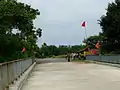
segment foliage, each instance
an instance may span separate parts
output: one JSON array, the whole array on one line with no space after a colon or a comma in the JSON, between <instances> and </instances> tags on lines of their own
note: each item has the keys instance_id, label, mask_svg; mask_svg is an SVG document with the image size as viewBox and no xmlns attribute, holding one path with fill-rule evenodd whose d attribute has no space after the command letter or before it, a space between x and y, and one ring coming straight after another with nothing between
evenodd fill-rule
<instances>
[{"instance_id":1,"label":"foliage","mask_svg":"<svg viewBox=\"0 0 120 90\"><path fill-rule=\"evenodd\" d=\"M109 3L107 10L106 8L107 11L106 15L102 16L100 20L99 19L99 23L102 29L103 33L101 33L105 36L103 37L106 37L106 44L103 45L103 50L105 50L107 52L120 52L120 46L119 48L120 44L120 39L119 41L120 37L120 0L115 0L115 2Z\"/></svg>"},{"instance_id":2,"label":"foliage","mask_svg":"<svg viewBox=\"0 0 120 90\"><path fill-rule=\"evenodd\" d=\"M101 44L101 46L104 42L103 41L105 38L100 32L99 35L96 35L88 37L84 42L91 47L91 49L97 48L95 46L99 40Z\"/></svg>"},{"instance_id":3,"label":"foliage","mask_svg":"<svg viewBox=\"0 0 120 90\"><path fill-rule=\"evenodd\" d=\"M85 47L84 45L77 45L71 46L61 45L58 47L54 45L50 45L48 46L45 42L40 49L41 54L40 52L40 54L43 56L40 56L45 58L46 57L57 57L55 56L62 57L60 56L65 57L63 56L70 52L78 52L79 51Z\"/></svg>"},{"instance_id":4,"label":"foliage","mask_svg":"<svg viewBox=\"0 0 120 90\"><path fill-rule=\"evenodd\" d=\"M36 42L38 35L40 38L42 29L40 29L40 28L36 30L33 24L33 20L35 19L37 15L40 15L40 12L36 9L30 8L32 7L28 5L20 2L18 2L15 0L0 0L0 56L1 60L0 62L7 60L11 60L21 58L28 57L32 55L33 55L33 51L38 47L36 44ZM23 54L21 51L23 47L26 47L27 51Z\"/></svg>"}]
</instances>

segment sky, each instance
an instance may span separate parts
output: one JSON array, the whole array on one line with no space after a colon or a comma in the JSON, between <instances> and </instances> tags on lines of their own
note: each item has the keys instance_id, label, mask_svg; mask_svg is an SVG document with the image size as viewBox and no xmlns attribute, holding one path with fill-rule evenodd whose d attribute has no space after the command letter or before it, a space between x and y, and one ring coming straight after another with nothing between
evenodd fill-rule
<instances>
[{"instance_id":1,"label":"sky","mask_svg":"<svg viewBox=\"0 0 120 90\"><path fill-rule=\"evenodd\" d=\"M113 0L18 0L21 2L31 5L31 7L36 8L34 9L39 9L41 14L37 18L34 22L34 25L38 28L42 28L43 30L42 37L38 39L38 43L39 47L43 42L47 43L49 45L80 45L84 39L85 37L85 29L81 27L81 23L84 21L88 22L87 23L86 31L87 33L87 37L95 35L99 35L97 34L102 31L99 24L97 20L99 20L101 16L105 14L106 12L105 8L106 9L108 5L108 3L115 1Z\"/></svg>"}]
</instances>

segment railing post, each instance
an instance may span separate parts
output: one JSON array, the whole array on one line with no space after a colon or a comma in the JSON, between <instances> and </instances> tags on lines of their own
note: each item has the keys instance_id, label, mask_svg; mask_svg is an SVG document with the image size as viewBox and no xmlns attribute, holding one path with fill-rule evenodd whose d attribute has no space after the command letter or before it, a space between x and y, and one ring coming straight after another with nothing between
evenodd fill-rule
<instances>
[{"instance_id":1,"label":"railing post","mask_svg":"<svg viewBox=\"0 0 120 90\"><path fill-rule=\"evenodd\" d=\"M4 89L3 88L2 83L3 82L2 79L2 66L0 64L0 90Z\"/></svg>"}]
</instances>

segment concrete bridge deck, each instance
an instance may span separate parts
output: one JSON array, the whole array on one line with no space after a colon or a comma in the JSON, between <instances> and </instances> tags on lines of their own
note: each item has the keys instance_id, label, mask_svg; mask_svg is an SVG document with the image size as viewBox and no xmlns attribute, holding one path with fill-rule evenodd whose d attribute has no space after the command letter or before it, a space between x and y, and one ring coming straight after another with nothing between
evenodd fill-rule
<instances>
[{"instance_id":1,"label":"concrete bridge deck","mask_svg":"<svg viewBox=\"0 0 120 90\"><path fill-rule=\"evenodd\" d=\"M37 64L37 65L34 69L32 73L23 87L22 90L120 90L120 68L113 67L101 65L93 64L81 64L73 63L63 62L59 62L53 63L55 62L48 62L50 63Z\"/></svg>"}]
</instances>

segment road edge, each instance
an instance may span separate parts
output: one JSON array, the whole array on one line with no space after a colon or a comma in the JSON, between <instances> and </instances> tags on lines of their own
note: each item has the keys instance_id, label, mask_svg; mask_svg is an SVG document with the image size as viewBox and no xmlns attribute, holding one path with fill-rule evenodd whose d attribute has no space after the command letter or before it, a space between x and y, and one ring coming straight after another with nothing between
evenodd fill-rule
<instances>
[{"instance_id":1,"label":"road edge","mask_svg":"<svg viewBox=\"0 0 120 90\"><path fill-rule=\"evenodd\" d=\"M29 70L25 70L27 71L21 76L19 80L15 82L15 84L9 86L9 90L21 90L22 87L26 81L30 74L34 68L36 64L36 62L35 62L27 69Z\"/></svg>"},{"instance_id":2,"label":"road edge","mask_svg":"<svg viewBox=\"0 0 120 90\"><path fill-rule=\"evenodd\" d=\"M95 61L93 61L87 60L94 64L105 65L115 67L120 68L120 64L117 64L107 63Z\"/></svg>"}]
</instances>

